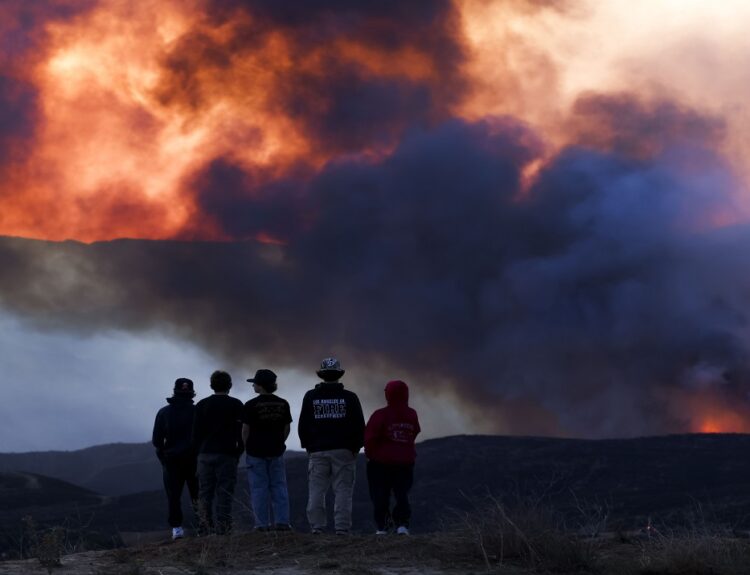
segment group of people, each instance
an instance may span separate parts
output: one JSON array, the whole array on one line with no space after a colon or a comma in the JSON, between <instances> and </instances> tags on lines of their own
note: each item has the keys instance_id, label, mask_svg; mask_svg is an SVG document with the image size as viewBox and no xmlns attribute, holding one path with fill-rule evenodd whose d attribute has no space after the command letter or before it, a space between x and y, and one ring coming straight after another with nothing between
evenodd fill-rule
<instances>
[{"instance_id":1,"label":"group of people","mask_svg":"<svg viewBox=\"0 0 750 575\"><path fill-rule=\"evenodd\" d=\"M152 440L163 469L164 485L168 502L168 520L174 540L184 537L181 497L186 485L197 514L199 535L212 533L227 534L232 528L232 510L239 458L245 453L248 480L256 531L291 530L289 503L284 456L292 421L289 403L277 395L277 376L272 370L261 369L249 380L258 396L244 403L230 395L232 378L226 371L215 371L210 378L211 395L194 404L195 391L192 379L180 378L175 381L173 395L156 415ZM334 529L337 534L348 534L352 525L352 502L358 452L364 447L367 460L367 475L376 533L383 536L392 528L399 534L408 534L411 511L408 495L412 485L416 454L415 440L420 431L417 412L408 405L408 385L400 380L389 381L385 387L386 406L375 411L366 424L359 398L340 381L345 372L336 358L325 358L316 372L321 381L304 395L298 423L298 432L302 448L308 452L308 499L306 511L311 532L318 535L327 529L326 493L332 486L334 497ZM391 495L396 501L391 510Z\"/></svg>"}]
</instances>

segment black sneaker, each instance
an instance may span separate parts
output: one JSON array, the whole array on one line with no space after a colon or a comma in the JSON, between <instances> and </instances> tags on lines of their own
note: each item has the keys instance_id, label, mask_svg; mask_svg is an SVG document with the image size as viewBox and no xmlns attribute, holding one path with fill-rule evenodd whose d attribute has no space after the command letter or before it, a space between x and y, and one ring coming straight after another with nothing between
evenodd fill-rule
<instances>
[{"instance_id":1,"label":"black sneaker","mask_svg":"<svg viewBox=\"0 0 750 575\"><path fill-rule=\"evenodd\" d=\"M275 531L292 531L292 527L290 524L278 523L274 526Z\"/></svg>"}]
</instances>

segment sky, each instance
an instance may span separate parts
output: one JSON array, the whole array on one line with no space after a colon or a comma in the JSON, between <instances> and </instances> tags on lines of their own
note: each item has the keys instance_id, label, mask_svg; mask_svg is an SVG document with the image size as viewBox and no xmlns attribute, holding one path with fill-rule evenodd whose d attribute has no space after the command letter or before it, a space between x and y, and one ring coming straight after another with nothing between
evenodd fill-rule
<instances>
[{"instance_id":1,"label":"sky","mask_svg":"<svg viewBox=\"0 0 750 575\"><path fill-rule=\"evenodd\" d=\"M361 396L366 416L383 403L382 388L391 378L407 381L426 438L466 432L599 438L694 432L750 431L750 270L744 259L750 243L750 115L747 108L750 6L742 0L437 0L394 1L308 0L304 3L263 0L4 0L0 6L0 435L0 451L75 449L96 444L149 440L154 416L179 376L194 379L199 397L207 395L210 372L225 368L235 379L232 393L244 401L253 395L247 380L260 367L279 373L279 394L289 400L295 417L322 357L337 356L346 370L344 384Z\"/></svg>"}]
</instances>

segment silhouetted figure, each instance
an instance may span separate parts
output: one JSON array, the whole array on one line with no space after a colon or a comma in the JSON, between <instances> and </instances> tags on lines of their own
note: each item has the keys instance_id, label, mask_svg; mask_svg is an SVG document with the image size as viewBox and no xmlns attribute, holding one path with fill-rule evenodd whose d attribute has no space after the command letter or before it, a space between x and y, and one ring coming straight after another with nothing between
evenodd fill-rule
<instances>
[{"instance_id":1,"label":"silhouetted figure","mask_svg":"<svg viewBox=\"0 0 750 575\"><path fill-rule=\"evenodd\" d=\"M223 371L215 371L210 377L210 385L215 393L197 403L193 433L193 444L198 456L198 473L200 489L199 521L199 532L203 535L215 530L219 534L226 534L231 530L232 520L232 506L234 490L236 484L238 461L243 449L241 434L243 403L239 400L228 395L232 385L231 375Z\"/></svg>"},{"instance_id":2,"label":"silhouetted figure","mask_svg":"<svg viewBox=\"0 0 750 575\"><path fill-rule=\"evenodd\" d=\"M365 431L365 454L368 459L367 470L369 489L378 535L387 533L389 518L393 521L397 533L408 535L411 512L408 494L413 482L413 473L416 456L415 439L421 430L416 411L408 406L409 389L405 382L398 380L388 382L385 388L386 407L376 410L369 419ZM391 493L395 499L395 507L390 511Z\"/></svg>"},{"instance_id":3,"label":"silhouetted figure","mask_svg":"<svg viewBox=\"0 0 750 575\"><path fill-rule=\"evenodd\" d=\"M180 378L174 382L173 396L167 399L168 405L160 409L156 416L151 440L163 469L163 480L168 502L168 522L172 529L172 539L184 538L181 498L184 485L186 485L194 507L197 511L198 489L198 480L196 476L196 455L192 448L191 437L194 420L195 408L193 404L194 391L192 379Z\"/></svg>"},{"instance_id":4,"label":"silhouetted figure","mask_svg":"<svg viewBox=\"0 0 750 575\"><path fill-rule=\"evenodd\" d=\"M283 455L286 449L285 442L289 434L292 419L288 402L274 394L277 388L277 376L272 370L262 369L256 372L255 377L246 381L253 383L253 390L260 395L245 403L244 408L242 435L245 445L248 479L255 520L255 530L266 531L273 526L277 530L290 530L289 503L285 465ZM273 525L269 513L269 502L273 513Z\"/></svg>"},{"instance_id":5,"label":"silhouetted figure","mask_svg":"<svg viewBox=\"0 0 750 575\"><path fill-rule=\"evenodd\" d=\"M309 453L308 474L308 495L307 516L313 533L321 533L326 527L327 521L325 497L329 486L333 486L335 530L337 534L347 534L351 527L352 499L356 468L356 457L364 442L364 419L360 402L356 394L344 389L344 385L338 381L344 374L339 361L334 358L325 358L316 374L323 380L304 395L298 426L298 431L302 446Z\"/></svg>"}]
</instances>

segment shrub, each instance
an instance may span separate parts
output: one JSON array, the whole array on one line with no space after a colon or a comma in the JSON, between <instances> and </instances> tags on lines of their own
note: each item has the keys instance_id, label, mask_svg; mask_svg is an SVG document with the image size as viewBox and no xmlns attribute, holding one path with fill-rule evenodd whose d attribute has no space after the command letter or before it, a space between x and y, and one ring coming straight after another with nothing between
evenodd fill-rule
<instances>
[{"instance_id":1,"label":"shrub","mask_svg":"<svg viewBox=\"0 0 750 575\"><path fill-rule=\"evenodd\" d=\"M475 550L480 554L488 568L494 563L501 564L509 559L536 570L559 573L582 572L593 572L598 571L595 544L566 532L562 519L551 510L537 505L519 504L509 507L494 498L489 498L481 505L476 505L475 510L462 516L458 529L463 533L463 537L472 540Z\"/></svg>"}]
</instances>

